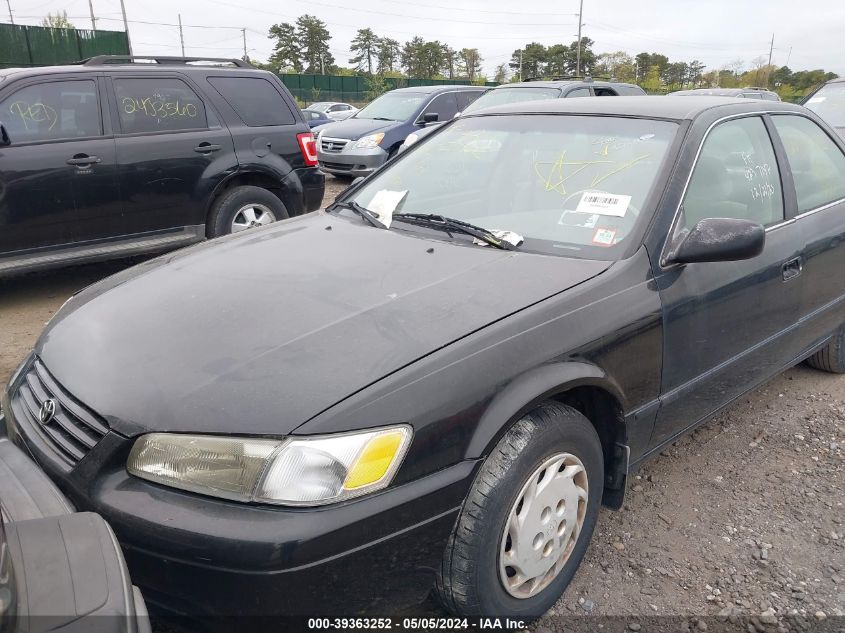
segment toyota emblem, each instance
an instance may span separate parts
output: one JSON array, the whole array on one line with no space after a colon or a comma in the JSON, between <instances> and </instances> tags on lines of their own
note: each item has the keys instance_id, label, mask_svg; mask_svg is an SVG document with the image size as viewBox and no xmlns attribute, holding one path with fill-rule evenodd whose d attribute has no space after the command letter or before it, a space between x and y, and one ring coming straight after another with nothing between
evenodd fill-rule
<instances>
[{"instance_id":1,"label":"toyota emblem","mask_svg":"<svg viewBox=\"0 0 845 633\"><path fill-rule=\"evenodd\" d=\"M48 424L53 418L56 412L56 402L52 399L46 399L41 405L39 413L39 418L42 425Z\"/></svg>"}]
</instances>

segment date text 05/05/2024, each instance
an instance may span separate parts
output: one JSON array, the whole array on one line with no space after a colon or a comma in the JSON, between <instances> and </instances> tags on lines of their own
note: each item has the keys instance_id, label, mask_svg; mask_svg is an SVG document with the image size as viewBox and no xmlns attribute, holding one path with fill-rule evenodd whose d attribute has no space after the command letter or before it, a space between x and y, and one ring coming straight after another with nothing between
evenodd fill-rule
<instances>
[{"instance_id":1,"label":"date text 05/05/2024","mask_svg":"<svg viewBox=\"0 0 845 633\"><path fill-rule=\"evenodd\" d=\"M308 618L308 630L404 630L408 631L417 630L521 630L526 626L526 621L508 618L477 618L411 617L400 620L392 618Z\"/></svg>"}]
</instances>

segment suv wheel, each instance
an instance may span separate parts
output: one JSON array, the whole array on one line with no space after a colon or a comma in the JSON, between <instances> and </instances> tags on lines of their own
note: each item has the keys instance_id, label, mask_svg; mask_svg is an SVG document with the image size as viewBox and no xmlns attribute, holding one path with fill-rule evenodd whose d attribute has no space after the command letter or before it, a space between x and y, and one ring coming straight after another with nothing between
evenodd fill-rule
<instances>
[{"instance_id":1,"label":"suv wheel","mask_svg":"<svg viewBox=\"0 0 845 633\"><path fill-rule=\"evenodd\" d=\"M260 187L252 186L238 186L223 194L213 207L208 224L208 236L212 238L261 226L289 217L284 204L271 192Z\"/></svg>"},{"instance_id":2,"label":"suv wheel","mask_svg":"<svg viewBox=\"0 0 845 633\"><path fill-rule=\"evenodd\" d=\"M464 504L446 550L437 581L437 594L446 609L460 616L496 615L502 617L537 618L552 607L570 582L586 551L596 523L603 489L603 458L600 440L592 424L576 409L556 403L547 403L539 407L516 423L505 435L484 463Z\"/></svg>"}]
</instances>

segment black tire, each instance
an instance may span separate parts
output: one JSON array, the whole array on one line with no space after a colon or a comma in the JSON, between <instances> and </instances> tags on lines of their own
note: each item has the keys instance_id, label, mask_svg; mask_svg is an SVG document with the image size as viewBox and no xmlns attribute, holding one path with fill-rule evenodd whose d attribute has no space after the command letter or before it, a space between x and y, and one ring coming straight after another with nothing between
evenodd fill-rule
<instances>
[{"instance_id":1,"label":"black tire","mask_svg":"<svg viewBox=\"0 0 845 633\"><path fill-rule=\"evenodd\" d=\"M842 328L826 346L805 360L806 364L816 369L832 373L841 374L845 373L845 328Z\"/></svg>"},{"instance_id":2,"label":"black tire","mask_svg":"<svg viewBox=\"0 0 845 633\"><path fill-rule=\"evenodd\" d=\"M513 425L484 462L465 501L446 549L436 583L436 594L443 606L454 615L465 616L515 617L529 619L540 617L553 606L570 582L587 549L598 517L603 489L604 467L601 442L592 424L576 409L557 403L545 403ZM587 471L588 499L583 526L570 555L559 574L545 589L528 598L514 598L504 588L499 575L499 555L505 523L524 485L537 468L548 458L560 452L571 453L580 459Z\"/></svg>"},{"instance_id":3,"label":"black tire","mask_svg":"<svg viewBox=\"0 0 845 633\"><path fill-rule=\"evenodd\" d=\"M213 206L207 224L207 235L210 239L231 233L234 219L239 210L245 206L252 204L259 204L268 207L275 217L276 221L288 218L289 215L285 206L279 198L270 191L261 187L244 185L235 187L223 193Z\"/></svg>"}]
</instances>

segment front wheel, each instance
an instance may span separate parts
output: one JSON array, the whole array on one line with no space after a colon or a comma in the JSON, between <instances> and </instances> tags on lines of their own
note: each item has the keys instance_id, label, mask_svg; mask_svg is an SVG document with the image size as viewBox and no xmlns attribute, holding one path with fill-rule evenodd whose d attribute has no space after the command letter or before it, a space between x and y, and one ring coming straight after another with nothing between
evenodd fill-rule
<instances>
[{"instance_id":1,"label":"front wheel","mask_svg":"<svg viewBox=\"0 0 845 633\"><path fill-rule=\"evenodd\" d=\"M522 418L508 431L485 461L464 504L444 555L436 586L438 597L447 610L457 615L538 618L553 606L570 582L586 551L596 523L603 489L603 458L600 440L592 424L576 409L556 403L546 403Z\"/></svg>"},{"instance_id":2,"label":"front wheel","mask_svg":"<svg viewBox=\"0 0 845 633\"><path fill-rule=\"evenodd\" d=\"M270 191L256 186L238 186L222 194L214 205L210 215L207 230L208 236L212 238L266 225L288 217L287 210L279 198Z\"/></svg>"}]
</instances>

